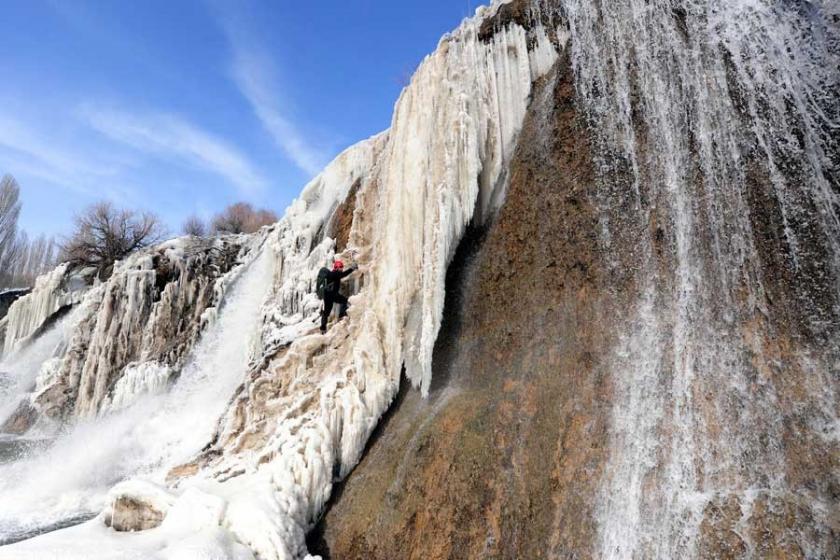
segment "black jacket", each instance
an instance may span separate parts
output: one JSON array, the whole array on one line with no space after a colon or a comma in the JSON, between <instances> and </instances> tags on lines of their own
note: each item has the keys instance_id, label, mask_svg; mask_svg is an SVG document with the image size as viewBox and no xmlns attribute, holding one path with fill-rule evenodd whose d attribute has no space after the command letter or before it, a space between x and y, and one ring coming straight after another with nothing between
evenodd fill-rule
<instances>
[{"instance_id":1,"label":"black jacket","mask_svg":"<svg viewBox=\"0 0 840 560\"><path fill-rule=\"evenodd\" d=\"M341 280L354 272L357 268L353 267L346 270L340 271L329 271L327 275L327 282L325 291L325 295L333 295L339 293L341 285Z\"/></svg>"}]
</instances>

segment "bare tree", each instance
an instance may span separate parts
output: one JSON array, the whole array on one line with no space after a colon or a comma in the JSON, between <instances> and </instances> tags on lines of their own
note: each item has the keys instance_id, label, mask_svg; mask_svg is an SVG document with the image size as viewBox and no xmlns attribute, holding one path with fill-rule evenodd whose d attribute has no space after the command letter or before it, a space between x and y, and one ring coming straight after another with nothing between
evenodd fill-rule
<instances>
[{"instance_id":1,"label":"bare tree","mask_svg":"<svg viewBox=\"0 0 840 560\"><path fill-rule=\"evenodd\" d=\"M264 226L269 225L278 221L277 215L272 211L264 209L257 210L249 203L240 202L227 207L223 212L215 216L212 222L212 231L216 234L229 234L254 233Z\"/></svg>"},{"instance_id":2,"label":"bare tree","mask_svg":"<svg viewBox=\"0 0 840 560\"><path fill-rule=\"evenodd\" d=\"M19 288L32 286L36 278L55 265L56 249L54 240L43 235L31 241L26 233L18 228L18 222L21 209L20 187L12 176L6 175L0 181L0 289L12 287Z\"/></svg>"},{"instance_id":3,"label":"bare tree","mask_svg":"<svg viewBox=\"0 0 840 560\"><path fill-rule=\"evenodd\" d=\"M109 202L101 202L90 207L75 218L74 230L71 236L64 240L61 249L62 259L80 267L94 267L99 278L108 278L112 272L114 263L135 251L161 241L165 235L165 231L158 217L151 213L117 209Z\"/></svg>"},{"instance_id":4,"label":"bare tree","mask_svg":"<svg viewBox=\"0 0 840 560\"><path fill-rule=\"evenodd\" d=\"M193 215L188 218L184 223L182 227L182 232L186 235L197 237L205 237L207 234L207 227L204 221L200 217Z\"/></svg>"},{"instance_id":5,"label":"bare tree","mask_svg":"<svg viewBox=\"0 0 840 560\"><path fill-rule=\"evenodd\" d=\"M56 245L54 239L41 235L30 242L25 232L21 232L18 239L20 250L19 257L14 270L14 284L18 286L32 286L39 275L48 271L56 265Z\"/></svg>"},{"instance_id":6,"label":"bare tree","mask_svg":"<svg viewBox=\"0 0 840 560\"><path fill-rule=\"evenodd\" d=\"M6 174L0 181L0 288L9 287L14 280L14 272L18 264L22 249L21 239L18 230L18 221L21 209L20 196L20 189L14 178Z\"/></svg>"}]
</instances>

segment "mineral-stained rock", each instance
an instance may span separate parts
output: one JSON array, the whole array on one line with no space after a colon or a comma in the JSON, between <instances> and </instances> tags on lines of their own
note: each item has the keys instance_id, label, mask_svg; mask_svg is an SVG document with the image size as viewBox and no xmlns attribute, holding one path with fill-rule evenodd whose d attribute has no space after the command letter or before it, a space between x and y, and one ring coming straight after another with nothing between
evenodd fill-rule
<instances>
[{"instance_id":1,"label":"mineral-stained rock","mask_svg":"<svg viewBox=\"0 0 840 560\"><path fill-rule=\"evenodd\" d=\"M199 463L193 462L188 464L175 467L168 472L166 479L168 484L176 484L179 480L196 475L200 469Z\"/></svg>"},{"instance_id":2,"label":"mineral-stained rock","mask_svg":"<svg viewBox=\"0 0 840 560\"><path fill-rule=\"evenodd\" d=\"M543 558L551 556L590 557L597 529L594 506L607 450L605 446L611 390L599 352L614 342L612 331L598 327L622 315L622 301L636 292L631 275L608 274L607 255L597 253L597 212L590 201L594 182L587 135L574 105L574 92L568 68L561 63L553 74L538 85L513 164L511 184L504 206L490 230L473 229L461 246L447 277L447 316L436 347L433 391L427 402L413 392L404 391L376 433L363 461L340 491L331 511L310 540L310 551L332 559L439 558ZM600 292L593 288L608 280L614 289ZM631 261L632 249L621 257Z\"/></svg>"},{"instance_id":3,"label":"mineral-stained rock","mask_svg":"<svg viewBox=\"0 0 840 560\"><path fill-rule=\"evenodd\" d=\"M838 363L837 221L823 222L804 162L789 166L771 180L771 165L748 132L733 167L743 166L743 177L724 180L708 175L715 165L729 166L701 151L692 120L660 120L663 100L645 89L655 75L679 81L658 66L638 75L641 64L671 57L641 59L628 52L629 81L619 93L626 95L631 153L623 153L609 124L622 111L598 105L616 83L612 66L595 88L574 74L598 63L563 58L533 91L525 124L510 166L505 204L487 229L475 227L463 242L447 274L446 319L436 345L430 399L404 390L378 428L359 466L335 492L331 508L309 539L310 551L331 559L708 558L839 558L840 446L836 437ZM608 31L603 18L630 10L631 2L595 2L592 35L570 38L612 48L633 24L620 20ZM482 26L488 35L505 26L526 25L546 3L513 0ZM663 178L665 139L685 134L677 177ZM674 14L679 42L699 31L683 15ZM771 185L787 182L795 195L786 200ZM561 2L588 13L588 3ZM790 239L800 239L796 263Z\"/></svg>"},{"instance_id":4,"label":"mineral-stained rock","mask_svg":"<svg viewBox=\"0 0 840 560\"><path fill-rule=\"evenodd\" d=\"M118 532L131 532L144 531L156 528L160 526L164 519L165 515L144 501L128 496L123 496L116 499L114 503L110 519L106 519L106 524Z\"/></svg>"},{"instance_id":5,"label":"mineral-stained rock","mask_svg":"<svg viewBox=\"0 0 840 560\"><path fill-rule=\"evenodd\" d=\"M329 236L336 239L336 253L340 253L347 249L349 238L353 223L354 212L356 208L356 201L358 192L361 186L361 180L357 180L351 188L345 200L337 209L333 217L329 226Z\"/></svg>"}]
</instances>

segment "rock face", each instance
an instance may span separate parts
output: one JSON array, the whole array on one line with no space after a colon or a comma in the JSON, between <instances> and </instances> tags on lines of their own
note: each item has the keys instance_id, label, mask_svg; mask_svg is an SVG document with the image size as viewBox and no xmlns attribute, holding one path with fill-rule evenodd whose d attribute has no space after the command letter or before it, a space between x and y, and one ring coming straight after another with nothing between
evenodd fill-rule
<instances>
[{"instance_id":1,"label":"rock face","mask_svg":"<svg viewBox=\"0 0 840 560\"><path fill-rule=\"evenodd\" d=\"M596 535L595 498L604 467L612 390L601 350L615 343L616 333L599 327L620 317L635 285L627 275L610 274L608 257L597 249L598 213L591 200L596 185L586 126L576 107L568 59L535 90L530 113L511 167L511 183L504 207L488 230L475 229L464 239L447 278L447 315L435 349L434 389L428 401L413 393L403 393L357 469L351 475L321 526L310 539L312 551L328 558L539 558L566 551L585 554ZM610 281L612 290L597 289Z\"/></svg>"},{"instance_id":2,"label":"rock face","mask_svg":"<svg viewBox=\"0 0 840 560\"><path fill-rule=\"evenodd\" d=\"M140 395L157 391L164 387L200 334L225 289L224 277L235 267L242 248L242 239L230 238L210 241L178 240L148 250L117 265L114 275L105 283L94 288L76 285L72 272L64 265L40 278L33 293L18 300L8 314L9 328L6 346L10 352L16 345L49 329L58 317L67 313L73 304L79 307L73 337L67 341L61 357L44 368L34 393L21 403L17 411L4 425L10 433L22 433L31 428L40 417L63 421L73 418L95 416L105 408L125 406Z\"/></svg>"},{"instance_id":3,"label":"rock face","mask_svg":"<svg viewBox=\"0 0 840 560\"><path fill-rule=\"evenodd\" d=\"M709 37L697 20L705 11L646 12L657 22L655 38L634 27L637 2L595 3L597 10L574 2L511 2L481 29L485 33L562 13L571 37L569 50L532 94L526 122L513 159L505 204L488 228L476 228L464 239L447 278L447 314L436 348L430 399L405 391L378 428L361 463L337 491L328 513L309 539L310 550L327 558L645 558L834 557L840 554L840 443L836 429L840 383L837 245L838 145L810 122L806 109L790 109L783 117L800 140L780 168L776 158L787 149L775 139L790 134L749 110L773 105L738 67L727 56L746 56L737 40ZM725 49L693 63L720 67L725 84L696 85L692 68L678 66L685 47ZM759 10L745 15L759 38L779 21ZM690 97L721 86L729 92L705 107ZM775 61L781 73L811 72L796 61ZM713 112L733 114L732 125L705 122ZM824 158L806 153L809 136L826 150ZM734 154L713 153L728 134ZM837 41L837 21L828 13L823 21ZM627 75L609 66L610 61L627 59ZM834 96L826 110L836 116L840 99ZM818 56L836 57L837 42ZM805 56L794 38L790 56ZM681 109L665 116L657 105ZM673 98L658 86L669 81ZM635 32L651 45L639 47ZM831 208L826 222L819 208Z\"/></svg>"},{"instance_id":4,"label":"rock face","mask_svg":"<svg viewBox=\"0 0 840 560\"><path fill-rule=\"evenodd\" d=\"M150 530L159 527L163 521L164 517L164 513L157 510L147 503L132 497L119 497L113 504L112 515L105 524L118 532L134 532Z\"/></svg>"}]
</instances>

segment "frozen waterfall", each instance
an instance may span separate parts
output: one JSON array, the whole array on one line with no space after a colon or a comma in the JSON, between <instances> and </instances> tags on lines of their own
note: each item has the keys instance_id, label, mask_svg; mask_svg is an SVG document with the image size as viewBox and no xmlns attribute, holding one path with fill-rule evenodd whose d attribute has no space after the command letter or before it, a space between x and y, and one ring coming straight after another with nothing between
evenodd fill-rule
<instances>
[{"instance_id":1,"label":"frozen waterfall","mask_svg":"<svg viewBox=\"0 0 840 560\"><path fill-rule=\"evenodd\" d=\"M113 485L130 477L138 477L162 484L170 467L187 461L208 443L231 396L242 381L259 343L259 315L273 272L273 258L270 251L262 251L235 282L227 296L216 320L201 338L171 389L163 395L129 396L117 391L113 400L124 405L118 411L72 426L68 432L60 435L42 452L13 463L0 465L0 494L4 505L0 512L0 540L15 540L66 520L95 515L102 511L109 491ZM51 544L40 550L35 539L33 549L0 548L0 558L42 558L53 550ZM90 550L78 551L62 546L62 558L89 558ZM53 343L57 335L49 334L33 345L33 349ZM156 370L148 368L140 371L151 377L145 383L158 384Z\"/></svg>"},{"instance_id":2,"label":"frozen waterfall","mask_svg":"<svg viewBox=\"0 0 840 560\"><path fill-rule=\"evenodd\" d=\"M795 399L827 425L824 437L837 439L837 382L835 366L840 298L840 193L836 158L840 113L836 92L840 84L840 30L836 2L784 3L765 1L562 1L568 15L577 91L593 125L603 177L626 177L627 191L602 192L600 203L605 208L623 204L636 210L626 218L644 224L663 219L672 233L674 279L662 278L652 238L644 237L639 282L646 287L613 362L617 388L611 458L602 494L599 558L675 558L696 556L701 526L708 513L734 497L741 512L741 534L748 552L757 545L745 527L757 508L799 499L811 504L807 511L825 527L832 504L805 489L791 489L779 405L791 398L781 377L798 370L809 380ZM781 298L768 285L778 280L768 273L767 240L756 238L755 205L766 220L778 212L784 237L775 257L788 260L804 330L814 342L782 350L761 340L776 338L768 303ZM820 557L825 537L791 535L808 557ZM627 223L603 223L604 244L613 233L627 227ZM772 206L756 198L766 183Z\"/></svg>"},{"instance_id":3,"label":"frozen waterfall","mask_svg":"<svg viewBox=\"0 0 840 560\"><path fill-rule=\"evenodd\" d=\"M836 465L840 348L840 200L838 142L840 75L840 10L831 2L673 0L497 0L443 38L402 93L389 130L346 150L306 187L279 223L252 236L169 242L127 259L107 283L67 296L64 269L44 277L36 291L12 308L5 366L16 377L0 395L0 414L28 402L25 432L49 426L63 429L46 448L0 466L0 540L18 540L85 516L89 523L0 548L0 559L41 558L61 549L62 558L178 558L188 548L214 558L307 559L306 536L333 495L333 487L357 466L371 435L399 391L402 375L425 396L430 390L434 349L444 312L447 269L469 224L490 224L510 193L511 167L535 87L541 87L543 108L552 107L551 85L563 72L589 131L597 174L576 193L597 209L591 250L615 269L620 237L632 239L632 266L608 272L629 277L626 316L615 318L615 345L602 351L614 400L604 404L611 422L596 502L592 556L615 559L700 557L704 532L734 534L743 555L760 555L762 517L793 519L782 539L808 557L827 557L836 487L800 473ZM358 260L349 316L321 336L315 327L320 304L312 292L315 273L337 255ZM105 529L117 495L157 509L162 524L130 537ZM44 336L29 339L65 303L77 309ZM826 464L804 464L803 448Z\"/></svg>"}]
</instances>

